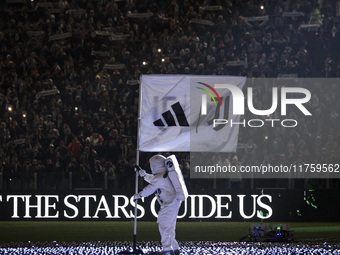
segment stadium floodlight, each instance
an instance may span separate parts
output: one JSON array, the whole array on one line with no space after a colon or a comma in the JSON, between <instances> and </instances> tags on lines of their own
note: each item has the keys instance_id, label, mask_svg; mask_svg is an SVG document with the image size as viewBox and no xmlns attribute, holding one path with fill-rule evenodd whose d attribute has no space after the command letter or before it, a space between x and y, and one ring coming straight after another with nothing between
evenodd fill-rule
<instances>
[{"instance_id":1,"label":"stadium floodlight","mask_svg":"<svg viewBox=\"0 0 340 255\"><path fill-rule=\"evenodd\" d=\"M263 10L264 10L264 5L262 5L264 4L260 5L260 9Z\"/></svg>"},{"instance_id":2,"label":"stadium floodlight","mask_svg":"<svg viewBox=\"0 0 340 255\"><path fill-rule=\"evenodd\" d=\"M145 62L144 60L142 63L143 66L146 66L147 64L146 60Z\"/></svg>"},{"instance_id":3,"label":"stadium floodlight","mask_svg":"<svg viewBox=\"0 0 340 255\"><path fill-rule=\"evenodd\" d=\"M10 112L14 111L13 110L13 107L12 106L8 106L7 110Z\"/></svg>"},{"instance_id":4,"label":"stadium floodlight","mask_svg":"<svg viewBox=\"0 0 340 255\"><path fill-rule=\"evenodd\" d=\"M159 47L158 52L159 53L163 52L162 51Z\"/></svg>"}]
</instances>

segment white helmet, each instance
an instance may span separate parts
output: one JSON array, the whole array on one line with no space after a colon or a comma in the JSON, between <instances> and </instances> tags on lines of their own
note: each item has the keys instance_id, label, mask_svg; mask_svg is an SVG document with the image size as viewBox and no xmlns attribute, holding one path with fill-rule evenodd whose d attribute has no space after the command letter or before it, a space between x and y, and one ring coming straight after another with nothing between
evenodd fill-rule
<instances>
[{"instance_id":1,"label":"white helmet","mask_svg":"<svg viewBox=\"0 0 340 255\"><path fill-rule=\"evenodd\" d=\"M165 164L166 157L165 157L162 155L156 154L158 155L155 155L149 159L150 164L150 168L151 168L153 174L163 173L163 172L167 171Z\"/></svg>"}]
</instances>

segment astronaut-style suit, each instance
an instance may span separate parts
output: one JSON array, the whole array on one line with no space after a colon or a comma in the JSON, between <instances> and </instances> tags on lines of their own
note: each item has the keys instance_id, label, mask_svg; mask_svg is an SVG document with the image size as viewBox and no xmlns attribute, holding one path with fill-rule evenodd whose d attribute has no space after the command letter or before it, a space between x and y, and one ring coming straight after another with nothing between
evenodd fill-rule
<instances>
[{"instance_id":1,"label":"astronaut-style suit","mask_svg":"<svg viewBox=\"0 0 340 255\"><path fill-rule=\"evenodd\" d=\"M163 254L172 254L173 250L175 254L179 254L179 245L175 238L175 230L178 212L181 205L181 202L188 197L186 188L176 157L173 155L167 158L161 155L154 155L150 160L150 167L153 174L148 174L143 170L139 171L140 176L144 177L145 181L149 182L149 185L145 187L142 191L135 195L135 199L148 196L152 194L156 194L157 199L162 208L159 210L157 222L159 225L159 230L161 237L161 241L163 248ZM175 176L178 179L176 171L180 173L181 185L185 187L180 187L172 182L175 177L169 178L169 175ZM186 194L184 197L183 195L183 188ZM175 172L175 167L177 168Z\"/></svg>"}]
</instances>

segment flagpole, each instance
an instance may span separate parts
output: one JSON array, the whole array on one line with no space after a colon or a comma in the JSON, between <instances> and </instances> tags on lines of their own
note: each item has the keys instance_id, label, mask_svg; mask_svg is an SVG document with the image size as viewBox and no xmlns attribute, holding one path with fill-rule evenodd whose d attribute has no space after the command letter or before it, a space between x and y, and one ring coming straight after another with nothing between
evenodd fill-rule
<instances>
[{"instance_id":1,"label":"flagpole","mask_svg":"<svg viewBox=\"0 0 340 255\"><path fill-rule=\"evenodd\" d=\"M134 215L134 223L133 240L133 248L134 252L136 250L137 242L137 208L138 200L135 200ZM138 192L138 169L135 168L134 170L135 172L135 194L139 193ZM137 148L136 159L136 164L139 165L139 151Z\"/></svg>"},{"instance_id":2,"label":"flagpole","mask_svg":"<svg viewBox=\"0 0 340 255\"><path fill-rule=\"evenodd\" d=\"M139 141L140 124L141 110L142 105L142 100L141 81L142 77L140 78L139 89L139 103L138 101L139 107L138 111L137 128L138 132L137 133L137 140L136 159L136 165L139 165L140 163ZM134 224L133 243L133 250L136 250L137 240L137 208L138 200L135 200L135 204L134 213L135 217L134 218ZM137 169L135 169L135 194L139 193L138 192L138 180L139 174Z\"/></svg>"},{"instance_id":3,"label":"flagpole","mask_svg":"<svg viewBox=\"0 0 340 255\"><path fill-rule=\"evenodd\" d=\"M135 204L134 211L134 220L133 239L133 250L131 251L124 251L117 253L120 254L144 254L143 250L138 250L137 247L137 210L138 200L134 200ZM137 123L137 139L136 158L136 165L139 165L140 161L139 142L139 129L140 125L141 107L141 83L140 81L139 88L139 107ZM134 168L135 174L135 194L139 193L138 192L138 181L139 175L138 170L135 166Z\"/></svg>"}]
</instances>

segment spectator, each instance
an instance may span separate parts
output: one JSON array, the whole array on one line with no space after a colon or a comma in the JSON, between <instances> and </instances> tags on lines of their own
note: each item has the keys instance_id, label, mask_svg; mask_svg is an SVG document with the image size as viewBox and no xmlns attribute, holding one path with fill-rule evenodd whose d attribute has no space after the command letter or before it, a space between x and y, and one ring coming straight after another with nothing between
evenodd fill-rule
<instances>
[{"instance_id":1,"label":"spectator","mask_svg":"<svg viewBox=\"0 0 340 255\"><path fill-rule=\"evenodd\" d=\"M112 161L112 169L116 167L116 180L127 188L130 181L126 179L126 168L137 147L133 141L136 136L137 102L138 88L127 85L127 80L137 80L142 73L171 73L225 75L274 78L286 74L296 74L300 77L340 77L339 34L339 17L335 15L335 1L325 0L322 7L307 1L299 1L293 4L284 0L273 4L264 1L264 9L257 8L253 1L227 2L222 4L222 10L205 12L203 6L209 3L201 1L194 2L182 1L160 2L155 5L152 1L146 0L141 5L131 1L119 4L104 0L104 8L92 2L60 1L56 4L62 12L51 14L48 9L38 7L39 0L32 2L14 4L9 1L4 4L0 26L0 123L1 161L6 175L16 160L26 181L17 186L24 188L33 188L31 184L33 172L42 173L48 164L55 165L55 171L63 171L61 165L65 165L64 178L70 170L93 185L102 185L93 181L91 174L94 170L96 160L103 162ZM296 160L294 155L302 155L305 163L320 158L327 161L339 158L338 132L334 131L330 137L321 137L339 124L338 107L339 86L326 88L316 85L309 89L313 96L310 107L314 115L331 125L317 123L299 116L299 125L295 132L279 133L276 128L259 130L253 137L269 137L265 142L256 140L251 143L249 137L251 132L240 132L239 142L247 144L246 150L238 152L238 161L244 163L258 157L260 162L278 162L282 153L288 162ZM148 10L154 14L151 18L138 20L128 17L128 11L142 13ZM282 12L304 11L304 17L284 17ZM228 67L226 61L245 61L242 67ZM264 95L265 87L255 87L254 94ZM246 17L269 16L265 20L251 21ZM263 96L261 106L269 105L271 97ZM195 24L192 19L213 22L208 25ZM72 32L70 38L57 38L67 32ZM300 26L308 23L316 26L307 29ZM116 37L99 34L111 31ZM19 139L26 139L23 145L17 144ZM263 150L269 143L272 148ZM70 9L81 11L69 13ZM50 148L51 143L56 149Z\"/></svg>"},{"instance_id":2,"label":"spectator","mask_svg":"<svg viewBox=\"0 0 340 255\"><path fill-rule=\"evenodd\" d=\"M72 154L74 158L79 159L80 155L82 151L82 147L83 147L81 143L79 141L77 137L75 136L72 141L70 144L69 142L68 149Z\"/></svg>"}]
</instances>

